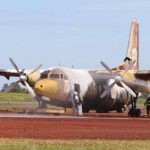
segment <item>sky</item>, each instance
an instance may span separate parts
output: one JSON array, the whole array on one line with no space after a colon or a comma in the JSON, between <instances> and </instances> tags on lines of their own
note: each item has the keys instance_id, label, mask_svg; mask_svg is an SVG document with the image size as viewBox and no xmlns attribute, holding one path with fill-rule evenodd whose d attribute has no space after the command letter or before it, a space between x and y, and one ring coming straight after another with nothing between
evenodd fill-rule
<instances>
[{"instance_id":1,"label":"sky","mask_svg":"<svg viewBox=\"0 0 150 150\"><path fill-rule=\"evenodd\" d=\"M130 30L132 20L135 18L139 21L140 27L140 69L150 69L150 64L149 60L150 54L150 21L149 17L150 11L150 0L128 0L124 1L116 0L20 0L0 0L0 68L5 69L11 69L12 67L8 59L12 57L15 61L20 69L27 68L27 69L34 68L42 63L43 65L42 69L60 65L64 67L69 67L74 66L74 68L87 69L101 69L100 61L104 61L111 67L117 66L117 65L122 63L124 58L125 58ZM0 85L8 81L1 77L0 77Z\"/></svg>"}]
</instances>

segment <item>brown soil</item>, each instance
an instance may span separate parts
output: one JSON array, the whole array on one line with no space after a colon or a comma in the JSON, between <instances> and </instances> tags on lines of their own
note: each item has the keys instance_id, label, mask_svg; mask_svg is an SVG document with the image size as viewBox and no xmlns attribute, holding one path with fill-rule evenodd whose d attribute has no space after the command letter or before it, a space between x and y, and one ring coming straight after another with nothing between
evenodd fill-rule
<instances>
[{"instance_id":1,"label":"brown soil","mask_svg":"<svg viewBox=\"0 0 150 150\"><path fill-rule=\"evenodd\" d=\"M104 117L96 118L98 117L90 118L63 118L59 117L53 118L19 118L16 117L12 118L0 118L0 137L7 138L24 138L45 139L150 139L150 119L148 118L131 119L125 118L110 118Z\"/></svg>"}]
</instances>

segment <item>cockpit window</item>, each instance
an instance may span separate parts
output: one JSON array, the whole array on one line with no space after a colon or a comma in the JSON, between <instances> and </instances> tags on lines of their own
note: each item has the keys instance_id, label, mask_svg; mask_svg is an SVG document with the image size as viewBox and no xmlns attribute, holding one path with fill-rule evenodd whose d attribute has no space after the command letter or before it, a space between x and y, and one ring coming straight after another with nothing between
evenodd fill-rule
<instances>
[{"instance_id":1,"label":"cockpit window","mask_svg":"<svg viewBox=\"0 0 150 150\"><path fill-rule=\"evenodd\" d=\"M48 70L43 72L41 78L43 77L43 78L47 77L45 78L54 79L67 80L68 80L68 75L67 77L66 73L65 73L61 70L56 68L54 69Z\"/></svg>"},{"instance_id":2,"label":"cockpit window","mask_svg":"<svg viewBox=\"0 0 150 150\"><path fill-rule=\"evenodd\" d=\"M50 71L48 70L46 71L45 71L41 73L41 77L39 77L43 79L47 78Z\"/></svg>"},{"instance_id":3,"label":"cockpit window","mask_svg":"<svg viewBox=\"0 0 150 150\"><path fill-rule=\"evenodd\" d=\"M50 74L50 76L49 77L53 79L59 79L60 77L60 75L58 74Z\"/></svg>"}]
</instances>

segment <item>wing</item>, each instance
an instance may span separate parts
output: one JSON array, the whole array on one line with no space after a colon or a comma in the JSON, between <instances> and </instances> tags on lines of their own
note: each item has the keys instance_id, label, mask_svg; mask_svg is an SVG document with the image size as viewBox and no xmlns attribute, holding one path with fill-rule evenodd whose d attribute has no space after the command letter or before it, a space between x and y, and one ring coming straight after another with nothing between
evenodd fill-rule
<instances>
[{"instance_id":1,"label":"wing","mask_svg":"<svg viewBox=\"0 0 150 150\"><path fill-rule=\"evenodd\" d=\"M150 70L141 70L143 71L138 71L134 73L134 76L138 79L145 80L146 81L150 80Z\"/></svg>"},{"instance_id":2,"label":"wing","mask_svg":"<svg viewBox=\"0 0 150 150\"><path fill-rule=\"evenodd\" d=\"M9 80L10 77L19 77L21 73L22 74L27 75L31 73L32 71L33 73L33 69L23 69L19 70L20 74L15 70L13 69L0 69L0 76L4 76L5 77ZM40 70L40 74L41 74L46 70Z\"/></svg>"},{"instance_id":3,"label":"wing","mask_svg":"<svg viewBox=\"0 0 150 150\"><path fill-rule=\"evenodd\" d=\"M18 71L17 73L16 71L12 69L10 70L4 69L0 69L0 76L4 76L5 77L9 80L10 77L19 77ZM22 75L23 71L23 70L19 70L19 71Z\"/></svg>"}]
</instances>

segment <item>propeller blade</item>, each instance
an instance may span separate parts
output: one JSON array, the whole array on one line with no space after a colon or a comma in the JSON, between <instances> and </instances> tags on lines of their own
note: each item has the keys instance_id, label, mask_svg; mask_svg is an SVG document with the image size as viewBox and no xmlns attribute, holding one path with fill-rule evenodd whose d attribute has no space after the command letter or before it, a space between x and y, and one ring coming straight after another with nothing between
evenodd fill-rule
<instances>
[{"instance_id":1,"label":"propeller blade","mask_svg":"<svg viewBox=\"0 0 150 150\"><path fill-rule=\"evenodd\" d=\"M40 64L40 65L36 67L33 71L31 71L28 75L32 74L37 71L42 67L42 64Z\"/></svg>"},{"instance_id":2,"label":"propeller blade","mask_svg":"<svg viewBox=\"0 0 150 150\"><path fill-rule=\"evenodd\" d=\"M126 91L134 97L136 97L136 95L134 91L130 88L123 82L122 81L124 74L132 68L136 61L134 61L130 64L129 65L125 70L122 75L116 76L117 77L113 76L115 77L115 82L111 84L101 95L100 98L102 98L106 96L107 94L115 84L116 81L117 82L121 83L121 84L126 90ZM103 62L101 60L101 63L106 70L113 75L114 75L114 74L110 68Z\"/></svg>"},{"instance_id":3,"label":"propeller blade","mask_svg":"<svg viewBox=\"0 0 150 150\"><path fill-rule=\"evenodd\" d=\"M19 79L17 82L14 82L12 83L7 87L6 88L4 91L4 92L8 92L12 90L20 81Z\"/></svg>"},{"instance_id":4,"label":"propeller blade","mask_svg":"<svg viewBox=\"0 0 150 150\"><path fill-rule=\"evenodd\" d=\"M112 70L102 61L100 62L101 64L108 72L113 74Z\"/></svg>"},{"instance_id":5,"label":"propeller blade","mask_svg":"<svg viewBox=\"0 0 150 150\"><path fill-rule=\"evenodd\" d=\"M26 87L28 90L28 91L33 97L34 99L35 95L34 90L32 89L26 81L24 81L24 83Z\"/></svg>"},{"instance_id":6,"label":"propeller blade","mask_svg":"<svg viewBox=\"0 0 150 150\"><path fill-rule=\"evenodd\" d=\"M134 97L136 97L135 91L134 93L133 90L126 85L126 84L121 81L122 82L120 82L122 86L126 89L128 93L132 95Z\"/></svg>"},{"instance_id":7,"label":"propeller blade","mask_svg":"<svg viewBox=\"0 0 150 150\"><path fill-rule=\"evenodd\" d=\"M111 90L112 88L116 83L114 82L105 90L104 90L100 97L100 98L104 98Z\"/></svg>"},{"instance_id":8,"label":"propeller blade","mask_svg":"<svg viewBox=\"0 0 150 150\"><path fill-rule=\"evenodd\" d=\"M19 70L16 64L13 60L14 59L10 58L9 59L14 68L17 72L20 76L20 74Z\"/></svg>"},{"instance_id":9,"label":"propeller blade","mask_svg":"<svg viewBox=\"0 0 150 150\"><path fill-rule=\"evenodd\" d=\"M13 83L9 86L7 87L9 88L6 88L5 92L8 91L9 91L14 87L20 82L24 83L24 84L28 90L30 94L34 97L35 97L35 95L34 91L29 85L26 81L27 79L27 75L25 75L21 74L16 64L13 60L14 59L10 58L9 59L14 68L20 76L19 78L21 79L19 80L18 81ZM42 66L42 64L40 65L33 70L30 74L31 74L35 72L41 68Z\"/></svg>"}]
</instances>

